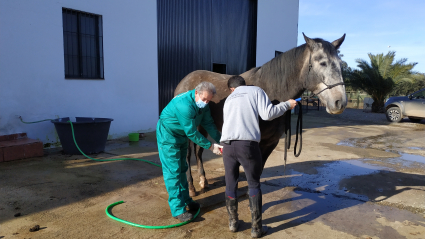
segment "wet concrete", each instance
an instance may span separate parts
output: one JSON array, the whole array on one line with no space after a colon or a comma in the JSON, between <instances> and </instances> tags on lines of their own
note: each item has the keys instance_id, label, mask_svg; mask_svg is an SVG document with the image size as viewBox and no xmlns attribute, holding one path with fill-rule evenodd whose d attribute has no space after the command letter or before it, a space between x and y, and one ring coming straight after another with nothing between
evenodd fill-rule
<instances>
[{"instance_id":1,"label":"wet concrete","mask_svg":"<svg viewBox=\"0 0 425 239\"><path fill-rule=\"evenodd\" d=\"M425 155L424 151L425 127L409 124L375 124L324 116L313 111L304 115L303 150L300 157L295 158L291 150L288 155L287 168L283 167L283 139L268 160L262 176L263 206L263 221L272 228L264 238L425 238ZM211 187L205 191L200 190L195 166L191 166L198 194L194 199L202 204L201 214L194 222L178 228L158 230L151 230L132 227L112 220L106 216L104 210L109 204L122 200L126 202L113 208L112 213L117 217L140 224L157 225L173 224L177 221L171 217L167 202L168 197L160 168L139 161L124 161L96 162L80 156L63 155L58 151L51 150L43 157L0 164L0 238L250 238L250 216L247 197L247 183L242 170L238 193L239 203L240 233L230 233L227 228L227 214L224 204L224 170L221 158L206 150L204 154L205 171ZM141 158L160 164L154 133L149 133L138 142L129 142L125 139L108 141L106 152L93 157L110 159L120 157ZM41 231L28 232L35 225L40 225ZM21 217L13 217L17 213L21 213Z\"/></svg>"},{"instance_id":2,"label":"wet concrete","mask_svg":"<svg viewBox=\"0 0 425 239\"><path fill-rule=\"evenodd\" d=\"M404 153L402 153L400 159L400 160L412 162L415 162L423 164L425 163L425 157L423 156L410 154ZM409 166L409 164L404 164L407 166Z\"/></svg>"}]
</instances>

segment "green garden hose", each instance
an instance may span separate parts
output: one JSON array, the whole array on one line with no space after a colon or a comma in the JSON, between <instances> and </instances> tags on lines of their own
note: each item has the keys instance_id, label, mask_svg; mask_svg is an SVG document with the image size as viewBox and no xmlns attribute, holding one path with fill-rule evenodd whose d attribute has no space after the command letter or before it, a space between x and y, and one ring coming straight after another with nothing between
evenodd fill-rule
<instances>
[{"instance_id":1,"label":"green garden hose","mask_svg":"<svg viewBox=\"0 0 425 239\"><path fill-rule=\"evenodd\" d=\"M80 152L86 157L95 161L110 161L125 160L129 160L142 161L162 168L162 166L158 164L156 164L147 160L134 158L125 158L107 159L95 159L90 157L82 152L82 151L79 147L76 141L74 133L73 125L71 121L66 121L69 122L71 126L72 134L75 145Z\"/></svg>"},{"instance_id":2,"label":"green garden hose","mask_svg":"<svg viewBox=\"0 0 425 239\"><path fill-rule=\"evenodd\" d=\"M22 117L20 116L18 116L22 123L29 124L42 122L46 121L50 121L54 119L48 119L32 122L27 122L23 121Z\"/></svg>"},{"instance_id":3,"label":"green garden hose","mask_svg":"<svg viewBox=\"0 0 425 239\"><path fill-rule=\"evenodd\" d=\"M139 227L147 229L164 229L178 227L184 225L188 223L198 216L199 212L200 214L200 208L191 220L183 222L176 224L169 225L163 226L150 226L138 224L123 220L114 216L109 213L110 209L116 205L123 203L123 201L118 201L120 202L116 202L108 206L105 211L108 216L114 220L127 224L132 226Z\"/></svg>"},{"instance_id":4,"label":"green garden hose","mask_svg":"<svg viewBox=\"0 0 425 239\"><path fill-rule=\"evenodd\" d=\"M196 218L200 212L200 207L197 212L192 219L187 221L175 224L162 226L151 226L138 224L123 220L112 215L110 212L112 208L113 207L119 204L124 203L124 201L120 201L109 205L105 210L106 215L112 219L120 222L126 224L137 227L148 229L164 229L178 227L186 224L190 222ZM131 160L142 161L162 168L162 166L158 164L156 164L147 160L134 158L127 158L105 159L95 159L90 157L82 152L77 143L75 138L73 125L71 121L67 121L69 122L71 126L72 134L75 145L80 152L86 157L92 160L97 161L108 161L127 160ZM29 122L25 122L23 121L21 116L19 116L20 119L23 123L28 124L37 123L51 120L52 119L40 120L42 121Z\"/></svg>"},{"instance_id":5,"label":"green garden hose","mask_svg":"<svg viewBox=\"0 0 425 239\"><path fill-rule=\"evenodd\" d=\"M150 226L138 224L123 220L114 216L110 214L110 210L116 205L123 203L123 201L119 201L112 204L107 207L105 211L108 217L112 218L112 219L132 226L144 228L149 229L163 229L176 227L184 225L190 222L196 218L200 211L200 207L197 212L192 219L187 221L176 224L161 226ZM67 121L70 123L74 142L78 150L86 157L93 160L98 161L106 161L127 160L133 160L146 162L156 166L162 168L162 166L149 161L143 159L131 158L127 158L105 159L95 159L90 157L83 153L81 149L79 147L76 141L74 133L73 125L71 121Z\"/></svg>"}]
</instances>

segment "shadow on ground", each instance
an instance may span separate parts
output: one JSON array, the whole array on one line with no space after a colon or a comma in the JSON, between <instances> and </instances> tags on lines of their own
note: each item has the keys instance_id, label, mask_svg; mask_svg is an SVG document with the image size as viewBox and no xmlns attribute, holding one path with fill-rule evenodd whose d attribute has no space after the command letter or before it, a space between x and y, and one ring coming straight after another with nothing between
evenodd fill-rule
<instances>
[{"instance_id":1,"label":"shadow on ground","mask_svg":"<svg viewBox=\"0 0 425 239\"><path fill-rule=\"evenodd\" d=\"M9 162L0 164L0 223L12 219L17 212L24 216L78 202L115 191L122 188L142 182L146 185L159 188L163 184L161 168L142 162L129 160L121 161L98 162L88 159L81 155L62 155L59 151L42 157ZM123 154L128 157L140 158L158 163L159 159L156 148L151 147L137 148L138 154ZM95 158L104 159L116 158L116 156L106 153L96 155L89 155Z\"/></svg>"},{"instance_id":2,"label":"shadow on ground","mask_svg":"<svg viewBox=\"0 0 425 239\"><path fill-rule=\"evenodd\" d=\"M262 177L264 224L279 224L271 229L270 234L313 221L319 218L323 221L331 220L328 216L340 211L349 210L354 207L369 208L375 203L397 195L405 191L412 190L425 191L425 176L391 171L379 166L372 166L357 160L345 160L341 161L314 161L290 164L286 170L288 176L282 176L284 166L269 167L265 168ZM394 230L382 230L382 225L369 226L376 223L376 217L371 218L365 217L364 221L357 221L356 224L361 224L365 227L361 233L356 227L349 227L346 220L352 217L358 220L362 216L355 214L349 215L341 223L331 222L332 226L339 230L356 236L369 235L377 235L381 238L404 238ZM218 193L211 195L207 192L198 196L196 200L203 205L202 215L224 206L224 187L223 183L224 177L209 179L213 183L210 190ZM407 207L400 204L384 204L380 212L384 216L408 220L425 222L422 216L413 213L424 213L424 208ZM238 191L239 202L247 201L247 185L244 173L241 173L240 187ZM242 229L250 229L250 222L243 222ZM395 206L405 210L392 211ZM384 236L383 232L390 233L390 237ZM240 208L239 210L250 210L247 208ZM215 189L221 187L220 192ZM317 169L312 171L311 167ZM383 207L387 205L392 207Z\"/></svg>"}]
</instances>

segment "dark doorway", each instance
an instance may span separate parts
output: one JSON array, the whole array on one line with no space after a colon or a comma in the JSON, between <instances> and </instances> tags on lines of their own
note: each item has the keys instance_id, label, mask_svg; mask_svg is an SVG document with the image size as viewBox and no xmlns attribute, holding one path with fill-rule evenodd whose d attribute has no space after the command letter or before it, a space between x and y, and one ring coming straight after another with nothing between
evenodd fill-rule
<instances>
[{"instance_id":1,"label":"dark doorway","mask_svg":"<svg viewBox=\"0 0 425 239\"><path fill-rule=\"evenodd\" d=\"M276 57L283 53L284 52L279 51L275 51L275 57Z\"/></svg>"},{"instance_id":2,"label":"dark doorway","mask_svg":"<svg viewBox=\"0 0 425 239\"><path fill-rule=\"evenodd\" d=\"M218 73L222 74L226 74L226 64L213 63L213 67L212 71Z\"/></svg>"}]
</instances>

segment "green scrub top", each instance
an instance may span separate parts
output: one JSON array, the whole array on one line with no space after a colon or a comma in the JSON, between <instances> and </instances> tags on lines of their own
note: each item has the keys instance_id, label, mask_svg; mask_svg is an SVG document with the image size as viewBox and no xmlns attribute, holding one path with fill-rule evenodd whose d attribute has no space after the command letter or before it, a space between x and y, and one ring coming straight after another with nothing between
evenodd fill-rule
<instances>
[{"instance_id":1,"label":"green scrub top","mask_svg":"<svg viewBox=\"0 0 425 239\"><path fill-rule=\"evenodd\" d=\"M160 116L160 119L162 126L160 130L164 130L168 133L167 135L161 134L163 138L158 139L160 142L172 144L179 144L186 143L188 138L196 144L206 149L211 148L211 143L197 130L197 126L201 125L216 142L220 142L221 134L217 129L211 116L210 109L208 103L202 110L197 106L195 100L195 90L192 90L178 95L171 100L169 104L165 107Z\"/></svg>"}]
</instances>

